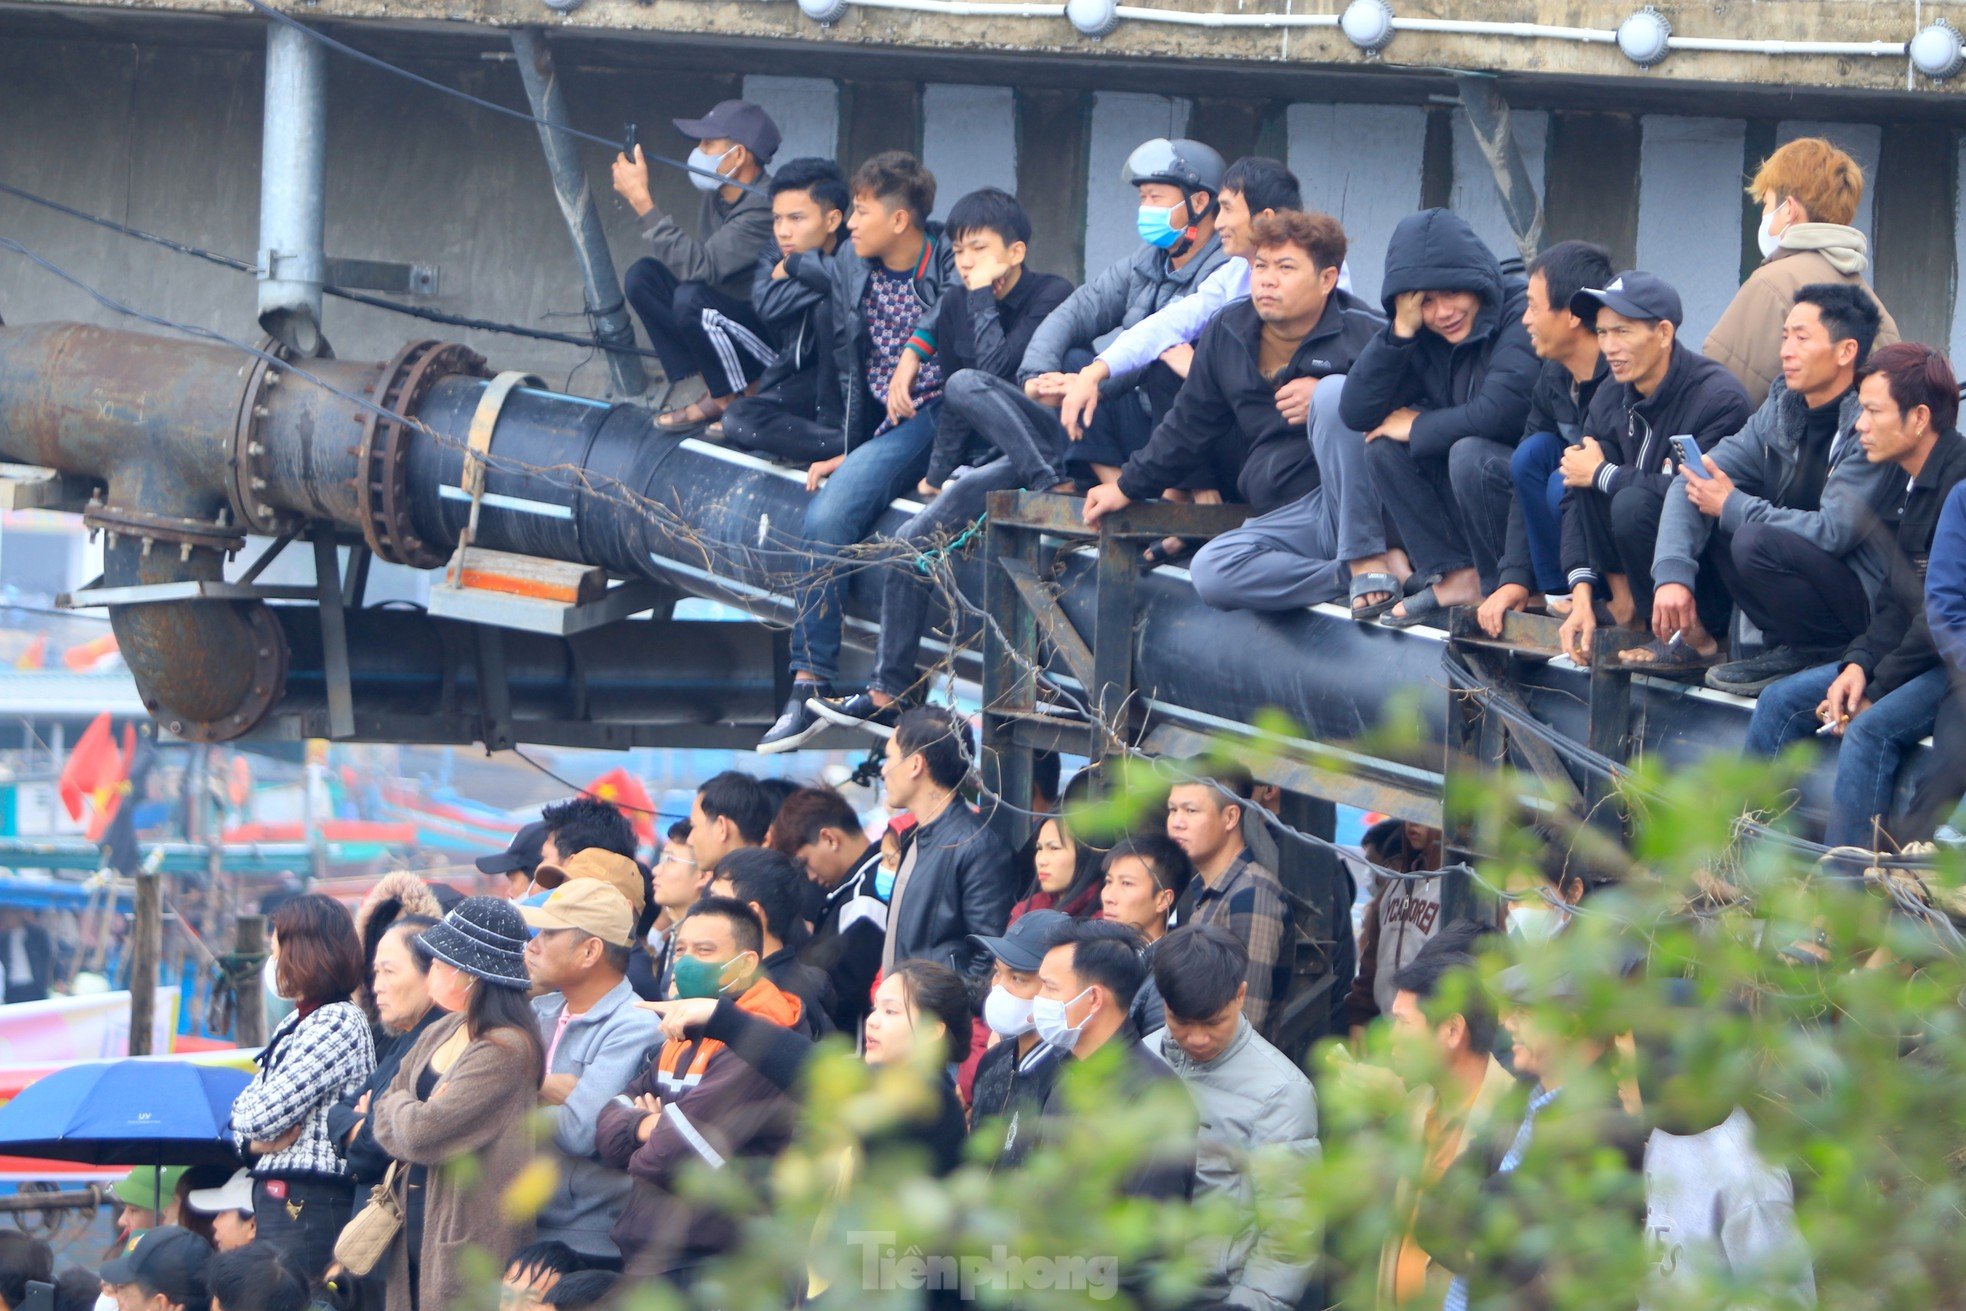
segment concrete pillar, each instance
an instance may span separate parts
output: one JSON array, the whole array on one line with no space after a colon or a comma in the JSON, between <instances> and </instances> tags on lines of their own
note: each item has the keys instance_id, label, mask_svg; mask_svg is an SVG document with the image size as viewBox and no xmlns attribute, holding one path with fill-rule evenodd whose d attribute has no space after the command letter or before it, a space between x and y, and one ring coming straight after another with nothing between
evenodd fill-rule
<instances>
[{"instance_id":1,"label":"concrete pillar","mask_svg":"<svg viewBox=\"0 0 1966 1311\"><path fill-rule=\"evenodd\" d=\"M1451 108L1437 105L1426 109L1426 131L1423 147L1421 190L1421 209L1448 207L1452 204L1456 170L1454 121L1456 116Z\"/></svg>"},{"instance_id":2,"label":"concrete pillar","mask_svg":"<svg viewBox=\"0 0 1966 1311\"><path fill-rule=\"evenodd\" d=\"M1740 175L1744 182L1754 176L1762 163L1777 147L1777 125L1771 122L1751 121L1746 125L1743 141L1743 160ZM1758 202L1743 193L1740 202L1740 225L1741 239L1738 276L1743 281L1763 260L1758 245L1758 228L1761 212Z\"/></svg>"},{"instance_id":3,"label":"concrete pillar","mask_svg":"<svg viewBox=\"0 0 1966 1311\"><path fill-rule=\"evenodd\" d=\"M1287 109L1288 141L1286 160L1301 182L1307 207L1332 214L1346 227L1353 291L1374 305L1378 303L1387 242L1396 223L1422 206L1429 112L1417 106L1337 104L1293 104Z\"/></svg>"},{"instance_id":4,"label":"concrete pillar","mask_svg":"<svg viewBox=\"0 0 1966 1311\"><path fill-rule=\"evenodd\" d=\"M1545 247L1567 239L1593 240L1609 248L1615 268L1632 267L1636 261L1641 168L1641 133L1639 121L1630 115L1558 112L1550 128Z\"/></svg>"},{"instance_id":5,"label":"concrete pillar","mask_svg":"<svg viewBox=\"0 0 1966 1311\"><path fill-rule=\"evenodd\" d=\"M1087 94L1069 90L1018 88L1015 93L1017 184L1015 191L1031 219L1034 231L1030 267L1081 281L1084 271L1084 234L1090 106Z\"/></svg>"},{"instance_id":6,"label":"concrete pillar","mask_svg":"<svg viewBox=\"0 0 1966 1311\"><path fill-rule=\"evenodd\" d=\"M268 25L261 165L258 314L261 328L305 357L321 355L326 345L321 332L323 287L325 281L324 226L326 148L326 49L299 29L280 22Z\"/></svg>"},{"instance_id":7,"label":"concrete pillar","mask_svg":"<svg viewBox=\"0 0 1966 1311\"><path fill-rule=\"evenodd\" d=\"M1954 288L1955 298L1950 339L1950 358L1966 364L1966 275L1966 235L1966 222L1956 226L1956 235ZM1960 134L1957 143L1957 158L1955 174L1958 188L1955 214L1966 217L1966 134Z\"/></svg>"},{"instance_id":8,"label":"concrete pillar","mask_svg":"<svg viewBox=\"0 0 1966 1311\"><path fill-rule=\"evenodd\" d=\"M875 154L895 149L920 154L922 112L921 85L913 82L883 81L856 81L845 84L841 94L840 161L843 172L850 175L857 166Z\"/></svg>"},{"instance_id":9,"label":"concrete pillar","mask_svg":"<svg viewBox=\"0 0 1966 1311\"><path fill-rule=\"evenodd\" d=\"M840 87L832 79L749 75L742 80L742 97L765 108L781 131L782 142L774 163L801 157L835 158L839 145Z\"/></svg>"},{"instance_id":10,"label":"concrete pillar","mask_svg":"<svg viewBox=\"0 0 1966 1311\"><path fill-rule=\"evenodd\" d=\"M938 212L944 214L961 196L990 185L1016 194L1018 161L1015 94L1011 88L957 84L930 84L922 92L922 159L938 179Z\"/></svg>"},{"instance_id":11,"label":"concrete pillar","mask_svg":"<svg viewBox=\"0 0 1966 1311\"><path fill-rule=\"evenodd\" d=\"M1635 266L1665 277L1680 293L1685 317L1680 338L1696 350L1736 291L1742 276L1738 241L1729 235L1739 231L1742 211L1742 166L1748 125L1739 120L1650 115L1641 120Z\"/></svg>"},{"instance_id":12,"label":"concrete pillar","mask_svg":"<svg viewBox=\"0 0 1966 1311\"><path fill-rule=\"evenodd\" d=\"M1888 126L1883 130L1878 170L1867 191L1875 192L1871 278L1879 296L1890 309L1904 339L1942 345L1948 341L1952 329L1956 267L1957 147L1952 135L1927 124Z\"/></svg>"}]
</instances>

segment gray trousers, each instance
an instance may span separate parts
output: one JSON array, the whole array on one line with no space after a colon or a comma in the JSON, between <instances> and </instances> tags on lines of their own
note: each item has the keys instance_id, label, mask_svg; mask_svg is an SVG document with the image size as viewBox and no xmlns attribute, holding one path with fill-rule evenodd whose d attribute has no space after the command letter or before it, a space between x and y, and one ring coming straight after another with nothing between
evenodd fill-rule
<instances>
[{"instance_id":1,"label":"gray trousers","mask_svg":"<svg viewBox=\"0 0 1966 1311\"><path fill-rule=\"evenodd\" d=\"M1340 599L1346 595L1351 571L1346 561L1378 554L1387 549L1384 513L1376 486L1366 466L1363 435L1345 426L1338 415L1343 376L1322 379L1312 398L1307 430L1321 478L1320 486L1302 498L1254 518L1206 544L1191 562L1190 575L1200 597L1218 609L1287 610Z\"/></svg>"}]
</instances>

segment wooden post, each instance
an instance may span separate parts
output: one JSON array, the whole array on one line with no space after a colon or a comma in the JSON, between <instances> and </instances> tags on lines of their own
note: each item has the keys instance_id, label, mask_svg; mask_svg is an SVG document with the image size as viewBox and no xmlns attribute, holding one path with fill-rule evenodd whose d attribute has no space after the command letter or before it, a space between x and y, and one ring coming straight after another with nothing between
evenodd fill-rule
<instances>
[{"instance_id":1,"label":"wooden post","mask_svg":"<svg viewBox=\"0 0 1966 1311\"><path fill-rule=\"evenodd\" d=\"M152 871L140 871L136 877L135 907L129 946L131 1009L129 1056L152 1055L156 989L162 929L161 899L158 875Z\"/></svg>"},{"instance_id":2,"label":"wooden post","mask_svg":"<svg viewBox=\"0 0 1966 1311\"><path fill-rule=\"evenodd\" d=\"M234 1040L241 1049L262 1047L266 1039L265 1011L263 991L256 972L248 989L245 979L238 979L235 990L236 1004L234 1030ZM234 953L239 957L262 956L266 953L266 918L260 915L239 915L235 923Z\"/></svg>"}]
</instances>

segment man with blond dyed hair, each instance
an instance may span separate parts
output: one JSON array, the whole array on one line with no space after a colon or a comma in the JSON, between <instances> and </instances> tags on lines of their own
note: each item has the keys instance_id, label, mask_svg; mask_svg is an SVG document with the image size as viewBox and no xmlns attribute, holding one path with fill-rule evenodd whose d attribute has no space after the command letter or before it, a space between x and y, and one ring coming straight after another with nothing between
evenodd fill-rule
<instances>
[{"instance_id":1,"label":"man with blond dyed hair","mask_svg":"<svg viewBox=\"0 0 1966 1311\"><path fill-rule=\"evenodd\" d=\"M1747 279L1705 341L1701 353L1723 365L1742 382L1754 407L1760 407L1781 370L1779 353L1786 316L1803 286L1837 282L1864 286L1877 298L1862 276L1870 264L1866 235L1852 225L1865 184L1861 168L1849 154L1823 138L1807 137L1783 145L1762 162L1746 190L1763 208L1758 237L1763 262ZM1881 323L1874 345L1880 348L1901 339L1890 312L1878 301Z\"/></svg>"}]
</instances>

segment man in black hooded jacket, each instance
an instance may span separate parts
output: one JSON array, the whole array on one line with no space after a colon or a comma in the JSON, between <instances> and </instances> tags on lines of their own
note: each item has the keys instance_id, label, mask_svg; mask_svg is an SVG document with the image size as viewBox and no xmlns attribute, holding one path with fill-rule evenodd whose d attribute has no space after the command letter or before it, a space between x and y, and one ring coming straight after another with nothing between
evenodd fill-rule
<instances>
[{"instance_id":1,"label":"man in black hooded jacket","mask_svg":"<svg viewBox=\"0 0 1966 1311\"><path fill-rule=\"evenodd\" d=\"M1254 224L1250 299L1223 308L1199 338L1187 380L1147 445L1128 459L1116 484L1093 488L1084 508L1088 523L1210 467L1259 513L1256 519L1206 545L1193 562L1192 578L1202 598L1217 608L1287 609L1342 597L1348 576L1384 575L1384 520L1362 464L1360 439L1336 418L1343 377L1380 325L1363 301L1335 289L1347 245L1342 227L1328 215L1289 211L1263 215Z\"/></svg>"},{"instance_id":2,"label":"man in black hooded jacket","mask_svg":"<svg viewBox=\"0 0 1966 1311\"><path fill-rule=\"evenodd\" d=\"M1365 434L1368 464L1416 574L1434 584L1390 609L1386 622L1399 627L1436 620L1447 606L1476 603L1497 584L1513 490L1508 462L1527 418L1530 393L1540 368L1522 320L1527 286L1521 278L1504 279L1499 262L1464 219L1446 209L1432 209L1402 219L1389 242L1382 296L1390 323L1361 355L1346 384L1341 414L1346 425Z\"/></svg>"}]
</instances>

